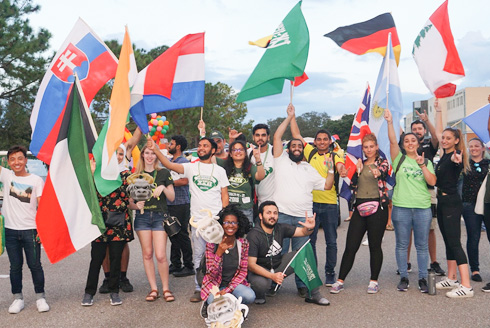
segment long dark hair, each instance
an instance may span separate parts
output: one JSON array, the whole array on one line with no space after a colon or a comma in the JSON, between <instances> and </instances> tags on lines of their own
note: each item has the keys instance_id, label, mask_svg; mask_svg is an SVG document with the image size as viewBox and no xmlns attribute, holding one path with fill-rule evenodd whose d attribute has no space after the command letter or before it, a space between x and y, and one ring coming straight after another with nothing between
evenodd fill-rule
<instances>
[{"instance_id":1,"label":"long dark hair","mask_svg":"<svg viewBox=\"0 0 490 328\"><path fill-rule=\"evenodd\" d=\"M227 159L226 160L224 167L226 171L227 177L233 176L236 172L236 168L233 159L231 155L232 154L232 150L234 145L239 144L243 147L245 153L244 160L242 167L243 176L247 178L250 173L251 169L251 164L249 156L247 154L247 149L246 144L244 141L240 140L234 140L229 146L229 155Z\"/></svg>"},{"instance_id":2,"label":"long dark hair","mask_svg":"<svg viewBox=\"0 0 490 328\"><path fill-rule=\"evenodd\" d=\"M239 208L239 204L230 204L221 210L218 214L219 218L218 222L223 226L223 221L226 216L231 215L236 216L238 224L238 228L235 234L235 238L240 238L244 237L246 233L250 232L250 224L248 219L245 215Z\"/></svg>"}]
</instances>

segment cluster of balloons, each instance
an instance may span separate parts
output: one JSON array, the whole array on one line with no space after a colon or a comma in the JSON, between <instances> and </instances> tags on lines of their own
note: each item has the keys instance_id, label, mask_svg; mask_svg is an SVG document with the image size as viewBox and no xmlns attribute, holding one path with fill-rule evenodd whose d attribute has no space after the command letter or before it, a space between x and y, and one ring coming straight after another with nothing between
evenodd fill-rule
<instances>
[{"instance_id":1,"label":"cluster of balloons","mask_svg":"<svg viewBox=\"0 0 490 328\"><path fill-rule=\"evenodd\" d=\"M151 113L151 118L148 124L149 126L149 133L151 137L160 147L163 146L163 140L169 128L169 121L167 121L165 116L161 116L156 114L157 113L153 113L152 115Z\"/></svg>"}]
</instances>

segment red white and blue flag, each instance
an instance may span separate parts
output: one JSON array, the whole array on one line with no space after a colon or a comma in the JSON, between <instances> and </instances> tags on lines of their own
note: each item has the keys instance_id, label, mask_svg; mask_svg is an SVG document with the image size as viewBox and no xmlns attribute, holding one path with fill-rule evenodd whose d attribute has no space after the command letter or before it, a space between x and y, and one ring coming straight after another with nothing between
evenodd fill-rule
<instances>
[{"instance_id":1,"label":"red white and blue flag","mask_svg":"<svg viewBox=\"0 0 490 328\"><path fill-rule=\"evenodd\" d=\"M52 61L40 85L30 119L32 130L32 139L29 150L40 159L49 164L57 141L63 115L74 81L74 74L77 74L85 97L85 101L89 105L97 92L106 82L115 76L118 60L105 44L83 20L79 18L74 27Z\"/></svg>"},{"instance_id":2,"label":"red white and blue flag","mask_svg":"<svg viewBox=\"0 0 490 328\"><path fill-rule=\"evenodd\" d=\"M149 132L146 115L148 114L178 109L204 106L204 90L205 86L204 71L204 33L188 34L163 53L139 73L131 91L131 115L144 134Z\"/></svg>"}]
</instances>

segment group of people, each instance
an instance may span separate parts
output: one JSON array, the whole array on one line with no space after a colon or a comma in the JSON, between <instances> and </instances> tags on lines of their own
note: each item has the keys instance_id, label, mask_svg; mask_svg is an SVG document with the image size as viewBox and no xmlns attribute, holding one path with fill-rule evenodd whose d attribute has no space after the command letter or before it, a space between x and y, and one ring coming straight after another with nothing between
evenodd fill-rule
<instances>
[{"instance_id":1,"label":"group of people","mask_svg":"<svg viewBox=\"0 0 490 328\"><path fill-rule=\"evenodd\" d=\"M424 112L412 125L412 131L401 135L399 143L389 108L385 110L390 146L391 163L380 155L376 136L370 133L362 138L363 158L358 160L355 172L351 179L353 213L350 221L338 277L335 271L337 264L337 228L339 223L338 180L347 176L343 155L332 150L332 135L324 128L317 132L312 146L302 138L296 119L294 106L289 104L286 118L276 129L271 146L269 126L256 124L252 132L255 147L248 148L243 134L230 129L228 153L224 149L226 141L220 132L214 131L207 137L203 120L198 125L201 137L197 150L199 161L191 163L182 155L188 144L184 136L173 136L168 146L169 160L150 137L141 151L141 158L134 171L152 176L155 186L147 201L134 201L127 193L130 153L142 135L139 131L116 151L123 185L106 196L99 195L101 211L107 227L105 233L91 243L91 257L82 306L91 306L97 290L100 268L104 270L105 278L99 291L110 294L111 305L123 304L118 291L132 292L133 288L127 277L129 250L127 243L134 239L135 230L141 246L144 267L149 285L146 301L153 302L161 296L167 303L176 300L169 286L169 276L181 277L195 275L194 288L190 302L202 302L201 315L206 316L207 307L219 294L232 293L244 303L266 304L266 298L275 296L286 277L295 272L286 266L297 251L309 240L317 258L316 243L319 227L323 228L326 243L325 282L332 294L341 293L365 233L368 239L371 271L367 292L374 295L380 288L378 280L383 260L382 242L390 214L396 237L396 259L400 281L396 289L404 292L409 288L410 250L413 235L417 253L418 285L421 292L428 293L428 267L441 276L445 275L436 259L434 230L438 225L446 246L447 276L436 284L438 289L448 289L447 296L453 298L472 297L474 293L470 281L482 281L478 260L478 246L483 221L490 229L490 192L485 198L485 215L475 213L478 191L488 173L489 161L484 158L485 146L478 138L470 140L468 152L460 130L452 128L443 129L441 111L436 100L436 117L435 128ZM0 168L0 180L4 185L3 213L5 217L6 245L10 263L10 277L14 300L8 312L18 314L24 307L22 288L23 249L33 278L39 313L50 310L44 295L44 276L40 260L40 246L35 224L36 205L42 194L43 180L26 171L27 153L25 148L17 146L9 150L7 156L10 169ZM206 243L193 224L189 227L190 216L197 223L203 219L203 210L218 218L224 232L221 243ZM298 293L306 302L324 306L330 304L318 287L310 290L300 278L295 277ZM167 234L163 226L170 217L177 217L181 230L171 237L170 262L167 258ZM461 243L461 213L466 223L468 261ZM395 173L396 183L392 193L387 183L390 163ZM284 148L282 138L289 125L293 137ZM21 188L32 188L28 202L20 197ZM440 161L434 167L433 160L440 146ZM162 288L158 289L154 257ZM457 190L462 175L462 198ZM213 286L219 287L218 295L211 292ZM490 282L482 290L490 293ZM428 127L432 137L425 138Z\"/></svg>"}]
</instances>

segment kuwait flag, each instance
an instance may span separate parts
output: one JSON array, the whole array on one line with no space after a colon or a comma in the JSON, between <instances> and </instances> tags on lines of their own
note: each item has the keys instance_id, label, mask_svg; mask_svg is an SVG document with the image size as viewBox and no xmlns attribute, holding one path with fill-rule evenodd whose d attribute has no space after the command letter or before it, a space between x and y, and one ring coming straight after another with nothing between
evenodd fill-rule
<instances>
[{"instance_id":1,"label":"kuwait flag","mask_svg":"<svg viewBox=\"0 0 490 328\"><path fill-rule=\"evenodd\" d=\"M136 80L137 72L136 64L131 42L128 31L126 26L125 34L121 50L110 101L109 116L93 148L93 152L96 163L96 169L94 174L94 178L97 189L102 196L106 196L119 187L122 183L119 172L118 163L115 153L123 140L125 132L125 127L128 116L131 100L130 89Z\"/></svg>"},{"instance_id":2,"label":"kuwait flag","mask_svg":"<svg viewBox=\"0 0 490 328\"><path fill-rule=\"evenodd\" d=\"M412 53L419 70L419 72L425 84L430 91L437 98L443 98L453 96L456 90L456 85L449 83L465 76L465 72L457 51L451 31L448 14L448 1L446 0L430 17L426 24L415 40Z\"/></svg>"},{"instance_id":3,"label":"kuwait flag","mask_svg":"<svg viewBox=\"0 0 490 328\"><path fill-rule=\"evenodd\" d=\"M104 232L105 228L98 201L91 171L81 112L83 105L78 85L76 82L68 99L67 106L62 117L59 135L54 149L47 178L36 216L37 229L47 255L51 263L55 263L70 255L88 244Z\"/></svg>"},{"instance_id":4,"label":"kuwait flag","mask_svg":"<svg viewBox=\"0 0 490 328\"><path fill-rule=\"evenodd\" d=\"M205 86L204 75L204 32L195 34L188 34L158 57L139 73L131 91L131 115L141 130L145 134L149 132L146 114L161 112L178 109L204 106L204 90Z\"/></svg>"}]
</instances>

